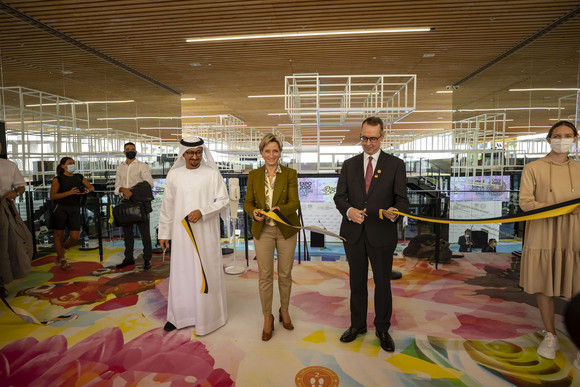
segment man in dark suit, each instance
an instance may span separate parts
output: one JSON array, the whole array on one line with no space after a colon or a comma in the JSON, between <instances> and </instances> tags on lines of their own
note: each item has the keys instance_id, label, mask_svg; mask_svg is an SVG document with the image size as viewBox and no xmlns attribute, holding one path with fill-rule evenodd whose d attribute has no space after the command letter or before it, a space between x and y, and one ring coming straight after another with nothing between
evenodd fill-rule
<instances>
[{"instance_id":1,"label":"man in dark suit","mask_svg":"<svg viewBox=\"0 0 580 387\"><path fill-rule=\"evenodd\" d=\"M367 333L366 322L368 299L368 263L370 259L375 286L375 316L374 323L382 348L389 352L393 352L395 348L394 342L388 332L392 313L392 296L390 284L394 251L398 242L397 217L393 210L407 212L409 207L406 188L406 174L404 162L400 159L384 152L379 148L384 135L384 124L379 117L369 117L363 121L361 132L361 144L364 152L345 161L341 170L334 199L337 208L343 216L340 235L346 239L344 246L349 265L351 294L350 299L351 325L339 339L343 342L351 342L360 334ZM381 209L383 220L379 215Z\"/></svg>"},{"instance_id":2,"label":"man in dark suit","mask_svg":"<svg viewBox=\"0 0 580 387\"><path fill-rule=\"evenodd\" d=\"M472 250L473 243L471 237L471 231L470 229L466 229L464 233L464 235L460 236L458 240L459 248L459 252L471 252Z\"/></svg>"}]
</instances>

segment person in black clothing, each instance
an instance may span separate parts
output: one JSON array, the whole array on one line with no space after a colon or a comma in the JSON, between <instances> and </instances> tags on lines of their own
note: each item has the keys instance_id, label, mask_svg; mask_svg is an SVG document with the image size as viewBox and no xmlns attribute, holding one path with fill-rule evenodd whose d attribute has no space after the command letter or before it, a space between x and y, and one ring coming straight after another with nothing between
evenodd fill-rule
<instances>
[{"instance_id":1,"label":"person in black clothing","mask_svg":"<svg viewBox=\"0 0 580 387\"><path fill-rule=\"evenodd\" d=\"M80 236L80 202L81 196L93 191L93 187L83 175L78 173L75 174L76 166L74 160L69 157L63 157L57 167L57 175L52 181L50 193L50 198L54 203L52 214L54 233L54 243L57 255L56 262L62 270L70 270L72 268L65 258L65 251L76 244ZM65 227L68 227L69 237L63 244L64 232Z\"/></svg>"},{"instance_id":2,"label":"person in black clothing","mask_svg":"<svg viewBox=\"0 0 580 387\"><path fill-rule=\"evenodd\" d=\"M497 240L492 238L492 239L489 240L488 244L483 250L483 252L496 252Z\"/></svg>"},{"instance_id":3,"label":"person in black clothing","mask_svg":"<svg viewBox=\"0 0 580 387\"><path fill-rule=\"evenodd\" d=\"M136 187L143 182L147 182L150 188L154 188L154 183L149 166L136 158L137 152L135 144L131 142L127 142L124 146L124 153L127 159L117 166L115 182L115 194L120 195L127 200L134 200L133 196L139 189ZM146 221L135 224L139 230L143 247L143 270L146 271L152 267L151 261L152 257L152 244L150 232L150 220L148 215ZM123 226L123 234L125 245L124 259L120 264L116 265L116 269L122 269L128 266L135 265L134 250L134 225ZM149 213L151 209L150 201L145 201L145 205Z\"/></svg>"},{"instance_id":4,"label":"person in black clothing","mask_svg":"<svg viewBox=\"0 0 580 387\"><path fill-rule=\"evenodd\" d=\"M471 237L471 231L470 229L466 229L464 235L460 236L458 240L459 248L459 252L471 252L473 243Z\"/></svg>"}]
</instances>

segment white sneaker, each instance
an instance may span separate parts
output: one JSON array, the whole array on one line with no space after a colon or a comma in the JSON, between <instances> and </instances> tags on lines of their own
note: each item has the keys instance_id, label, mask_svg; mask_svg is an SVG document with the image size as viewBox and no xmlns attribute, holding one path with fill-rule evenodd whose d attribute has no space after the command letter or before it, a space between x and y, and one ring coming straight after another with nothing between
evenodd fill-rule
<instances>
[{"instance_id":1,"label":"white sneaker","mask_svg":"<svg viewBox=\"0 0 580 387\"><path fill-rule=\"evenodd\" d=\"M556 336L551 333L546 331L545 335L543 340L537 349L537 353L541 356L548 359L556 359L556 352L559 348L559 344L557 336Z\"/></svg>"},{"instance_id":2,"label":"white sneaker","mask_svg":"<svg viewBox=\"0 0 580 387\"><path fill-rule=\"evenodd\" d=\"M577 356L574 362L573 363L574 367L578 369L580 369L580 350L577 354Z\"/></svg>"}]
</instances>

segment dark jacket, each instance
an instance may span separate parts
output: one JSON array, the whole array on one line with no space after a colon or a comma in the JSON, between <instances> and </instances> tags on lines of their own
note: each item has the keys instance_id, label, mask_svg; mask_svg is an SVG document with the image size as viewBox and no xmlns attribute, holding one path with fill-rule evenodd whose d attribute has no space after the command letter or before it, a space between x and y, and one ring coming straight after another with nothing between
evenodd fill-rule
<instances>
[{"instance_id":1,"label":"dark jacket","mask_svg":"<svg viewBox=\"0 0 580 387\"><path fill-rule=\"evenodd\" d=\"M281 166L281 173L276 175L276 180L272 200L272 207L278 206L281 212L289 221L292 225L299 226L300 224L297 212L300 205L299 201L297 173L295 169ZM265 186L265 166L249 172L244 207L245 212L249 215L252 220L252 234L258 239L265 220L259 223L253 219L253 211L257 208L266 209ZM286 240L295 234L300 230L277 223L275 223Z\"/></svg>"},{"instance_id":2,"label":"dark jacket","mask_svg":"<svg viewBox=\"0 0 580 387\"><path fill-rule=\"evenodd\" d=\"M465 235L461 235L458 240L459 248L459 252L471 252L472 250L472 245L468 245L467 243L468 241ZM471 235L469 238L470 243L471 242L473 242L472 239Z\"/></svg>"},{"instance_id":3,"label":"dark jacket","mask_svg":"<svg viewBox=\"0 0 580 387\"><path fill-rule=\"evenodd\" d=\"M387 247L397 243L397 223L389 220L383 220L379 218L379 210L394 207L403 212L408 212L409 208L406 186L406 172L403 160L381 151L377 163L368 193L365 192L364 169L364 154L362 153L349 159L344 162L338 182L334 200L337 208L343 217L339 234L346 239L346 243L356 243L362 234L364 230L372 247ZM346 213L350 207L362 210L366 208L367 217L362 225L348 220Z\"/></svg>"},{"instance_id":4,"label":"dark jacket","mask_svg":"<svg viewBox=\"0 0 580 387\"><path fill-rule=\"evenodd\" d=\"M131 191L133 195L131 196L130 200L136 202L143 202L145 206L147 213L152 213L152 208L151 203L154 199L151 185L146 181L142 181L134 186Z\"/></svg>"}]
</instances>

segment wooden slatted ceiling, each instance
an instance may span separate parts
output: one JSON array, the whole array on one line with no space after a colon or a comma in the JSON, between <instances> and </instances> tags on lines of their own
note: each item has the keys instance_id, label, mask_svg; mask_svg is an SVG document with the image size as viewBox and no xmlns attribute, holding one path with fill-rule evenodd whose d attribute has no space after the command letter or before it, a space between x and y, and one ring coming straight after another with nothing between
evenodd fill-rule
<instances>
[{"instance_id":1,"label":"wooden slatted ceiling","mask_svg":"<svg viewBox=\"0 0 580 387\"><path fill-rule=\"evenodd\" d=\"M418 109L450 108L451 97L433 93L460 79L579 5L577 1L432 1L174 1L88 1L66 0L15 1L4 3L182 92L187 96L197 96L198 102L183 104L183 115L231 113L256 127L290 122L285 118L265 115L283 111L283 100L248 100L247 94L281 94L284 76L295 73L352 74L416 73L418 77ZM17 30L0 35L2 56L19 57L30 66L44 68L95 66L95 61L69 51L50 59L56 48L53 38L40 40L36 30L20 26ZM185 38L220 35L394 27L435 26L435 31L424 33L338 37L282 39L236 42L186 43ZM17 41L36 48L31 52L11 48ZM107 63L95 67L96 74L107 74ZM107 91L122 96L123 88L113 91L110 83ZM422 58L423 53L435 54L434 58ZM72 85L66 92L76 93ZM85 90L76 92L84 96Z\"/></svg>"}]
</instances>

